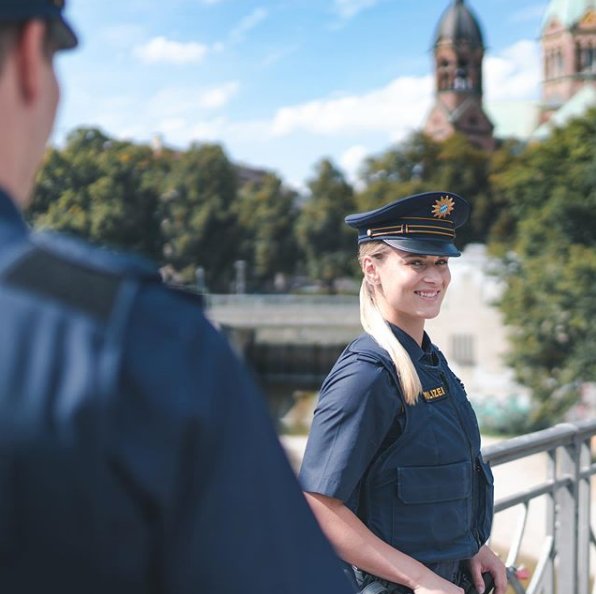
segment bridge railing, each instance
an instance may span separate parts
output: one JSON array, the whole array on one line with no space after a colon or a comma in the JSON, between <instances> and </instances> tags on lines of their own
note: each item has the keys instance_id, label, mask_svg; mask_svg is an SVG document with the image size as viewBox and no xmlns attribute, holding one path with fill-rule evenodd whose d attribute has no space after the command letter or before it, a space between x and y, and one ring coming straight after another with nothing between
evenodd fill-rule
<instances>
[{"instance_id":1,"label":"bridge railing","mask_svg":"<svg viewBox=\"0 0 596 594\"><path fill-rule=\"evenodd\" d=\"M591 572L590 567L591 546L596 549L596 540L591 521L591 478L596 472L596 464L592 462L591 442L596 433L596 420L573 423L567 423L486 447L483 451L484 457L494 467L540 453L548 455L545 478L542 482L495 501L495 524L499 523L499 513L512 508L519 508L520 512L516 528L513 532L506 562L507 567L514 567L518 563L522 542L526 529L530 506L542 498L546 498L546 534L536 566L525 590L513 571L509 576L510 584L516 594L589 594Z\"/></svg>"}]
</instances>

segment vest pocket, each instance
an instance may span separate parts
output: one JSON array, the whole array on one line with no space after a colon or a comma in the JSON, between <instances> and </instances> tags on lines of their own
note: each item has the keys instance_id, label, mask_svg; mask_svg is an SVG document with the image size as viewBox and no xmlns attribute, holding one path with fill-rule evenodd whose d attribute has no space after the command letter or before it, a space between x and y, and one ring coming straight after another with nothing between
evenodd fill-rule
<instances>
[{"instance_id":1,"label":"vest pocket","mask_svg":"<svg viewBox=\"0 0 596 594\"><path fill-rule=\"evenodd\" d=\"M472 467L470 461L466 461L445 465L437 466L397 467L397 489L393 512L393 536L394 544L406 552L412 552L428 550L450 543L470 530L471 518Z\"/></svg>"},{"instance_id":2,"label":"vest pocket","mask_svg":"<svg viewBox=\"0 0 596 594\"><path fill-rule=\"evenodd\" d=\"M477 460L476 469L479 475L479 502L477 523L478 537L481 544L484 544L490 536L492 525L494 501L494 478L490 466L479 456Z\"/></svg>"}]
</instances>

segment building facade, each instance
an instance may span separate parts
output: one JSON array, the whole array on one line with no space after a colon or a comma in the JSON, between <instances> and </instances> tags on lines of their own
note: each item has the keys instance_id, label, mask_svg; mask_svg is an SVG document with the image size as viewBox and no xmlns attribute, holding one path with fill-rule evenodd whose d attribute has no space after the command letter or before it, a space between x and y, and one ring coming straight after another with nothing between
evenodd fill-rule
<instances>
[{"instance_id":1,"label":"building facade","mask_svg":"<svg viewBox=\"0 0 596 594\"><path fill-rule=\"evenodd\" d=\"M543 64L542 121L546 121L560 108L585 87L594 85L596 78L596 0L551 0L544 17L541 34Z\"/></svg>"}]
</instances>

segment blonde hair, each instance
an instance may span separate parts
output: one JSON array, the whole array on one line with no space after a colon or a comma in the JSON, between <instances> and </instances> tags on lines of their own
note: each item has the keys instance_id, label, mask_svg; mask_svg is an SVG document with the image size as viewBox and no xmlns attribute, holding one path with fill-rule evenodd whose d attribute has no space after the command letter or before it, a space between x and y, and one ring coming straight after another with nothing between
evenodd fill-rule
<instances>
[{"instance_id":1,"label":"blonde hair","mask_svg":"<svg viewBox=\"0 0 596 594\"><path fill-rule=\"evenodd\" d=\"M405 402L410 405L415 405L422 390L421 382L414 365L408 353L395 336L389 325L383 317L375 298L375 286L368 282L365 275L363 279L360 291L360 318L363 329L388 353L395 366ZM387 254L391 248L386 244L380 241L376 241L360 244L358 258L362 268L363 258L367 256L381 261Z\"/></svg>"}]
</instances>

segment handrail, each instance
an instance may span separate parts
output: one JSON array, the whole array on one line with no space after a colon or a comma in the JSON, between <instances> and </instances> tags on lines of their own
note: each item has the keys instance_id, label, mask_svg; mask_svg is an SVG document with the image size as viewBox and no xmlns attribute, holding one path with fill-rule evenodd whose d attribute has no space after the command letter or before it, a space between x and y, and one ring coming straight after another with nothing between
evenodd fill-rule
<instances>
[{"instance_id":1,"label":"handrail","mask_svg":"<svg viewBox=\"0 0 596 594\"><path fill-rule=\"evenodd\" d=\"M508 572L508 578L515 594L589 594L591 546L596 550L596 540L591 523L591 477L596 474L596 463L592 463L591 440L596 434L596 419L571 423L563 423L547 429L488 446L483 449L483 457L494 467L542 453L547 455L546 479L530 488L522 489L495 502L495 524L499 513L517 506L522 506L522 514L513 534L506 561L507 565L513 565L517 562L527 524L528 511L531 504L540 498L547 498L547 533L534 571L525 590L513 570Z\"/></svg>"}]
</instances>

